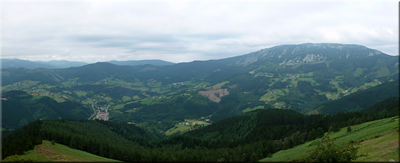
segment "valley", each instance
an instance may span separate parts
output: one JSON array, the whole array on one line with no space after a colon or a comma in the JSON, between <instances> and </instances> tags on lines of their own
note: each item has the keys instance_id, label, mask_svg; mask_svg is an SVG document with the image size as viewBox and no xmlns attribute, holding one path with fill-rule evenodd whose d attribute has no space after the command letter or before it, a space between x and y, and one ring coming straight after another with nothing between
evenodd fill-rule
<instances>
[{"instance_id":1,"label":"valley","mask_svg":"<svg viewBox=\"0 0 400 163\"><path fill-rule=\"evenodd\" d=\"M305 154L294 154L288 157L285 151L301 151L316 144L330 130L334 131L332 138L338 141L342 139L347 141L350 135L366 142L376 142L373 138L379 133L388 134L397 128L392 121L399 121L392 117L398 116L399 74L398 56L389 56L381 52L358 45L336 44L305 44L278 46L235 57L205 61L197 61L159 66L149 65L125 66L102 62L75 67L56 69L37 68L39 69L13 68L2 69L2 131L6 136L3 140L3 156L22 155L24 151L31 150L37 145L51 141L107 158L129 162L142 161L231 161L235 162L262 161L270 161L272 155L273 160L306 158ZM354 133L344 133L343 127L352 126ZM377 124L385 124L390 122L389 129ZM375 120L383 123L371 123Z\"/></svg>"},{"instance_id":2,"label":"valley","mask_svg":"<svg viewBox=\"0 0 400 163\"><path fill-rule=\"evenodd\" d=\"M102 117L111 121L122 122L131 122L145 126L151 125L155 132L167 131L176 125L174 121L184 122L184 119L198 119L205 116L214 115L210 121L216 121L231 116L258 109L276 108L291 109L307 114L312 114L320 112L312 108L321 103L339 99L350 95L361 90L366 90L393 81L398 81L398 62L395 57L388 57L383 54L369 55L373 50L362 47L330 44L317 44L310 49L309 44L279 46L258 52L236 57L212 61L206 61L168 65L159 67L150 65L128 66L120 66L107 63L99 63L62 69L2 69L3 84L1 92L18 91L23 91L32 96L32 100L38 100L44 97L48 97L59 103L70 101L81 104L93 111L85 119ZM348 56L346 51L345 59L340 59L344 48L352 50L358 49L357 54ZM318 52L319 59L312 59L309 54ZM241 62L250 57L257 59L245 63ZM164 121L165 126L159 126L158 121ZM368 55L363 58L362 52ZM292 48L292 53L286 54ZM343 48L335 48L339 45ZM320 51L321 47L326 51ZM303 61L298 59L304 57Z\"/></svg>"}]
</instances>

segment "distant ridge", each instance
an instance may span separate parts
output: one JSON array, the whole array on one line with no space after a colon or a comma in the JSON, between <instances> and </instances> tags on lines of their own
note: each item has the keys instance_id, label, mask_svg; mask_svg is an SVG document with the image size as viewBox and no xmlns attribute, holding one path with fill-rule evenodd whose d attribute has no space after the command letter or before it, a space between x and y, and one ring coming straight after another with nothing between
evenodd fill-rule
<instances>
[{"instance_id":1,"label":"distant ridge","mask_svg":"<svg viewBox=\"0 0 400 163\"><path fill-rule=\"evenodd\" d=\"M56 69L64 68L77 67L82 66L88 64L84 62L80 62L61 60L55 60L44 62L46 61L33 61L17 59L1 59L1 63L2 63L1 67L2 69L11 68L20 68L35 69L39 68Z\"/></svg>"},{"instance_id":2,"label":"distant ridge","mask_svg":"<svg viewBox=\"0 0 400 163\"><path fill-rule=\"evenodd\" d=\"M156 66L160 66L171 65L176 64L174 63L161 60L156 60L156 59L154 60L135 60L121 61L111 60L113 61L108 61L108 63L111 63L117 65L127 65L131 66L144 65L148 64Z\"/></svg>"},{"instance_id":3,"label":"distant ridge","mask_svg":"<svg viewBox=\"0 0 400 163\"><path fill-rule=\"evenodd\" d=\"M14 68L20 68L35 69L39 68L54 69L58 69L74 67L80 67L88 64L89 63L72 61L63 60L41 61L35 61L23 60L14 58L12 59L1 59L1 69ZM110 63L116 65L125 66L123 65L133 66L144 65L149 64L155 66L159 66L172 65L176 63L174 63L161 60L137 60L119 61L111 60L113 61L108 61L105 63Z\"/></svg>"}]
</instances>

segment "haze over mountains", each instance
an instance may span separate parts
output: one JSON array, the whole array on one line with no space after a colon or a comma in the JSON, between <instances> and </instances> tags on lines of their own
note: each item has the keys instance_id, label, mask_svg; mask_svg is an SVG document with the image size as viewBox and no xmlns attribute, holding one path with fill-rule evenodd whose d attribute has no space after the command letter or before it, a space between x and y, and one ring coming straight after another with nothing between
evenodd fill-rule
<instances>
[{"instance_id":1,"label":"haze over mountains","mask_svg":"<svg viewBox=\"0 0 400 163\"><path fill-rule=\"evenodd\" d=\"M38 68L57 69L63 68L78 67L89 64L84 62L80 62L61 60L55 60L44 62L46 61L33 61L17 59L2 59L1 61L2 65L1 67L2 69L11 68L21 68L34 69ZM127 65L132 66L143 65L148 64L156 66L171 65L175 63L159 60L137 60L119 61L111 60L113 61L108 61L106 62L111 63L117 65Z\"/></svg>"}]
</instances>

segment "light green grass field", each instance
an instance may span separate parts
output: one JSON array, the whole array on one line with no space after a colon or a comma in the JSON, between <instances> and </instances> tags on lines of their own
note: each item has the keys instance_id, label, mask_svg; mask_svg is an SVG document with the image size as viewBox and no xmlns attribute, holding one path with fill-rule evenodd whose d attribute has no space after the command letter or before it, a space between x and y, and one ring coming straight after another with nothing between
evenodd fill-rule
<instances>
[{"instance_id":1,"label":"light green grass field","mask_svg":"<svg viewBox=\"0 0 400 163\"><path fill-rule=\"evenodd\" d=\"M255 110L260 109L264 109L264 106L257 106L253 108L247 108L241 111L243 112L243 113Z\"/></svg>"},{"instance_id":2,"label":"light green grass field","mask_svg":"<svg viewBox=\"0 0 400 163\"><path fill-rule=\"evenodd\" d=\"M356 77L360 76L363 72L365 69L366 71L366 68L362 69L363 68L358 68L353 72L353 76Z\"/></svg>"},{"instance_id":3,"label":"light green grass field","mask_svg":"<svg viewBox=\"0 0 400 163\"><path fill-rule=\"evenodd\" d=\"M390 72L388 68L386 67L381 68L377 73L377 77L376 75L377 78L387 76L391 75L390 74Z\"/></svg>"},{"instance_id":4,"label":"light green grass field","mask_svg":"<svg viewBox=\"0 0 400 163\"><path fill-rule=\"evenodd\" d=\"M146 98L148 99L144 99L140 102L143 104L149 105L150 104L153 102L153 98Z\"/></svg>"},{"instance_id":5,"label":"light green grass field","mask_svg":"<svg viewBox=\"0 0 400 163\"><path fill-rule=\"evenodd\" d=\"M166 131L164 134L168 136L173 134L179 131L183 132L184 131L190 130L190 128L197 124L200 125L208 125L208 123L203 121L197 120L185 119L185 121L183 122L181 122L175 125L176 126ZM188 123L187 125L185 124Z\"/></svg>"},{"instance_id":6,"label":"light green grass field","mask_svg":"<svg viewBox=\"0 0 400 163\"><path fill-rule=\"evenodd\" d=\"M348 133L346 127L337 132L331 133L330 138L335 140L333 144L340 145L344 145L351 140L356 141L361 141L360 148L358 154L367 154L367 157L362 157L356 160L357 161L367 162L372 161L389 161L389 159L399 160L398 152L399 153L398 145L399 139L398 135L399 135L398 131L399 125L398 116L389 118L364 123L359 125L352 126L352 131ZM259 161L266 162L278 162L283 161L285 162L300 158L305 157L309 154L308 152L317 145L320 139L316 139L290 149L278 151L277 153L273 154L271 158L264 158Z\"/></svg>"},{"instance_id":7,"label":"light green grass field","mask_svg":"<svg viewBox=\"0 0 400 163\"><path fill-rule=\"evenodd\" d=\"M268 92L261 97L260 100L261 101L273 101L280 97L285 95L285 92L280 89L275 89L273 90L268 90Z\"/></svg>"},{"instance_id":8,"label":"light green grass field","mask_svg":"<svg viewBox=\"0 0 400 163\"><path fill-rule=\"evenodd\" d=\"M214 89L219 89L224 85L228 83L229 83L229 81L226 81L219 83L211 87Z\"/></svg>"},{"instance_id":9,"label":"light green grass field","mask_svg":"<svg viewBox=\"0 0 400 163\"><path fill-rule=\"evenodd\" d=\"M21 160L28 160L36 162L57 162L61 161L66 162L121 162L116 160L106 158L99 156L83 151L70 148L64 145L55 143L53 146L50 141L44 140L41 145L36 145L34 149L27 152L23 155L14 155L6 158L1 162L9 162Z\"/></svg>"},{"instance_id":10,"label":"light green grass field","mask_svg":"<svg viewBox=\"0 0 400 163\"><path fill-rule=\"evenodd\" d=\"M114 105L113 110L117 110L122 108L126 105L124 104L120 104L115 106Z\"/></svg>"}]
</instances>

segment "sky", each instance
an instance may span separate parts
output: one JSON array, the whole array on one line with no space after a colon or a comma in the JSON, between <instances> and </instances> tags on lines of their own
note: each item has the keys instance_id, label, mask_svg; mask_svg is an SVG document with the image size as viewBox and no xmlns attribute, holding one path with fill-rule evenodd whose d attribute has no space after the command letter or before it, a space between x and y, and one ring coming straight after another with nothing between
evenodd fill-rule
<instances>
[{"instance_id":1,"label":"sky","mask_svg":"<svg viewBox=\"0 0 400 163\"><path fill-rule=\"evenodd\" d=\"M392 0L347 0L343 1L265 0L248 0L244 1L236 0L225 1L219 0L151 0L141 1L137 0L123 1L107 0L85 1L72 0L60 1L16 1L2 0L0 4L1 24L1 58L14 58L37 61L64 60L92 63L114 60L134 60L159 59L175 63L199 60L221 59L250 53L262 49L284 44L319 43L332 43L357 44L378 50L389 55L399 55L398 44L398 10L399 2Z\"/></svg>"}]
</instances>

